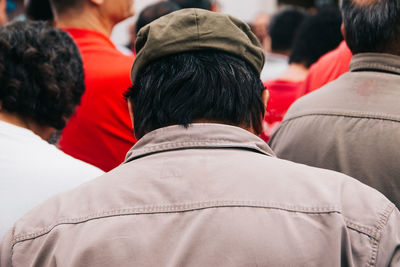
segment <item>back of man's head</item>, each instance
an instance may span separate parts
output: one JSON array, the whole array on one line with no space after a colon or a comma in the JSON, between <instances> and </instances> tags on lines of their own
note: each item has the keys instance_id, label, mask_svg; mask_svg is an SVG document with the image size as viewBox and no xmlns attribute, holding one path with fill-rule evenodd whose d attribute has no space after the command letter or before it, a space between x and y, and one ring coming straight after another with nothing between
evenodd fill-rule
<instances>
[{"instance_id":1,"label":"back of man's head","mask_svg":"<svg viewBox=\"0 0 400 267\"><path fill-rule=\"evenodd\" d=\"M163 16L178 10L180 9L180 6L175 3L166 1L167 2L161 2L153 4L145 8L139 15L138 19L136 23L136 35L140 30L141 28L153 21Z\"/></svg>"},{"instance_id":2,"label":"back of man's head","mask_svg":"<svg viewBox=\"0 0 400 267\"><path fill-rule=\"evenodd\" d=\"M269 32L271 40L271 51L277 53L282 52L286 53L291 50L294 39L298 28L307 16L305 12L295 8L287 8L274 15L269 25Z\"/></svg>"},{"instance_id":3,"label":"back of man's head","mask_svg":"<svg viewBox=\"0 0 400 267\"><path fill-rule=\"evenodd\" d=\"M318 13L305 19L299 28L294 41L292 51L289 59L289 63L296 63L301 64L308 68L320 58L321 56L337 47L343 39L343 37L340 30L342 21L340 10L336 7L327 7L319 10Z\"/></svg>"},{"instance_id":4,"label":"back of man's head","mask_svg":"<svg viewBox=\"0 0 400 267\"><path fill-rule=\"evenodd\" d=\"M67 120L72 114L79 103L84 90L84 78L82 62L78 49L68 33L54 28L47 23L27 21L12 23L0 28L0 97L1 109L19 116L42 126L49 126L61 130L65 125Z\"/></svg>"},{"instance_id":5,"label":"back of man's head","mask_svg":"<svg viewBox=\"0 0 400 267\"><path fill-rule=\"evenodd\" d=\"M132 104L134 112L134 124L135 134L138 139L147 133L156 129L172 125L181 125L186 127L195 122L215 122L238 126L247 129L252 129L256 133L260 133L265 110L262 98L264 88L259 77L264 61L263 49L247 24L227 15L196 9L184 9L162 17L140 30L136 44L137 56L132 71L133 87L128 90L126 96Z\"/></svg>"},{"instance_id":6,"label":"back of man's head","mask_svg":"<svg viewBox=\"0 0 400 267\"><path fill-rule=\"evenodd\" d=\"M396 0L342 0L342 8L346 41L353 54L369 52L385 53L400 54L400 1Z\"/></svg>"},{"instance_id":7,"label":"back of man's head","mask_svg":"<svg viewBox=\"0 0 400 267\"><path fill-rule=\"evenodd\" d=\"M168 0L177 4L182 8L199 8L209 10L211 10L212 6L212 0Z\"/></svg>"}]
</instances>

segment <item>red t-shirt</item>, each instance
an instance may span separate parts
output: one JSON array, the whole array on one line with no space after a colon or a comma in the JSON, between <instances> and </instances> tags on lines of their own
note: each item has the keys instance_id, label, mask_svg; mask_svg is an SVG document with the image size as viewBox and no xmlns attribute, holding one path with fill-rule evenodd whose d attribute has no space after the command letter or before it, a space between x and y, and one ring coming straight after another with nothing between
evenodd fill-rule
<instances>
[{"instance_id":1,"label":"red t-shirt","mask_svg":"<svg viewBox=\"0 0 400 267\"><path fill-rule=\"evenodd\" d=\"M277 80L263 82L269 92L269 95L264 122L264 131L260 137L267 142L272 134L282 121L285 114L293 102L299 98L300 94L300 90L302 86L303 82L294 82L282 80L277 79Z\"/></svg>"},{"instance_id":2,"label":"red t-shirt","mask_svg":"<svg viewBox=\"0 0 400 267\"><path fill-rule=\"evenodd\" d=\"M100 33L84 29L75 29L69 28L65 30L72 36L81 52L84 66L86 88L80 104L77 108L75 113L70 119L62 134L59 145L64 152L74 157L94 165L105 171L109 171L123 162L126 154L136 141L134 140L132 123L130 118L127 104L122 95L131 84L130 73L134 58L120 53L108 37Z\"/></svg>"},{"instance_id":3,"label":"red t-shirt","mask_svg":"<svg viewBox=\"0 0 400 267\"><path fill-rule=\"evenodd\" d=\"M310 68L308 76L303 86L301 95L304 95L315 90L320 88L324 85L336 79L341 75L349 71L349 65L352 58L352 53L344 40L336 49L328 53L322 57L314 64Z\"/></svg>"}]
</instances>

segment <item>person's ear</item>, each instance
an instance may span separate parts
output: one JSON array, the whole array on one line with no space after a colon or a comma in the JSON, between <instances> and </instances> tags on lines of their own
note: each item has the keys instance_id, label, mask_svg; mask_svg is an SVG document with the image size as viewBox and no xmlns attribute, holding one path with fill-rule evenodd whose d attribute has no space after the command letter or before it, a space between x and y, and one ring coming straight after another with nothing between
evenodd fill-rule
<instances>
[{"instance_id":1,"label":"person's ear","mask_svg":"<svg viewBox=\"0 0 400 267\"><path fill-rule=\"evenodd\" d=\"M130 99L128 99L127 104L128 102L128 107L129 113L132 123L133 127L134 125L134 117L133 113L134 114L133 110L133 106Z\"/></svg>"},{"instance_id":2,"label":"person's ear","mask_svg":"<svg viewBox=\"0 0 400 267\"><path fill-rule=\"evenodd\" d=\"M102 5L104 2L104 0L90 0L93 4L98 5Z\"/></svg>"},{"instance_id":3,"label":"person's ear","mask_svg":"<svg viewBox=\"0 0 400 267\"><path fill-rule=\"evenodd\" d=\"M219 12L218 5L218 3L217 2L213 2L210 7L210 11L217 12Z\"/></svg>"},{"instance_id":4,"label":"person's ear","mask_svg":"<svg viewBox=\"0 0 400 267\"><path fill-rule=\"evenodd\" d=\"M266 88L262 93L262 100L265 108L266 110L268 101L270 94L269 96L269 92Z\"/></svg>"},{"instance_id":5,"label":"person's ear","mask_svg":"<svg viewBox=\"0 0 400 267\"><path fill-rule=\"evenodd\" d=\"M346 32L345 27L343 22L341 25L341 32L344 39L345 41L346 39Z\"/></svg>"}]
</instances>

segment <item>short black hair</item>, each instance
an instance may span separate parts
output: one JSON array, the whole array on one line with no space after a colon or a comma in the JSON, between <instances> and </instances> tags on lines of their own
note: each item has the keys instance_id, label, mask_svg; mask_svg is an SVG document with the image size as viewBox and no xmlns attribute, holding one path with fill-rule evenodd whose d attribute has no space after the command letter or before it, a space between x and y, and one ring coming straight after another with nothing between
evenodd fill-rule
<instances>
[{"instance_id":1,"label":"short black hair","mask_svg":"<svg viewBox=\"0 0 400 267\"><path fill-rule=\"evenodd\" d=\"M346 41L351 51L355 54L369 52L376 52L380 53L391 52L397 49L396 54L400 52L399 44L400 40L400 1L396 0L391 0L369 1L369 3L361 4L354 3L354 0L343 0L342 5L343 18L346 34Z\"/></svg>"},{"instance_id":2,"label":"short black hair","mask_svg":"<svg viewBox=\"0 0 400 267\"><path fill-rule=\"evenodd\" d=\"M302 10L295 8L290 7L283 10L273 16L269 25L268 31L270 36L271 42L271 50L274 52L278 52L291 50L296 33L298 28L303 21L308 15Z\"/></svg>"},{"instance_id":3,"label":"short black hair","mask_svg":"<svg viewBox=\"0 0 400 267\"><path fill-rule=\"evenodd\" d=\"M69 10L73 10L81 8L84 4L84 0L50 0L50 2L55 11L59 14L61 14Z\"/></svg>"},{"instance_id":4,"label":"short black hair","mask_svg":"<svg viewBox=\"0 0 400 267\"><path fill-rule=\"evenodd\" d=\"M203 9L210 10L212 5L212 1L210 0L168 0L177 4L182 8L198 8Z\"/></svg>"},{"instance_id":5,"label":"short black hair","mask_svg":"<svg viewBox=\"0 0 400 267\"><path fill-rule=\"evenodd\" d=\"M314 63L323 55L337 47L343 39L341 32L341 26L342 20L339 8L334 6L322 8L314 15L305 19L299 28L294 41L292 51L289 59L289 63L299 63L304 65L308 68Z\"/></svg>"},{"instance_id":6,"label":"short black hair","mask_svg":"<svg viewBox=\"0 0 400 267\"><path fill-rule=\"evenodd\" d=\"M53 14L49 0L29 0L26 5L26 16L30 19L34 20L53 21L54 17Z\"/></svg>"},{"instance_id":7,"label":"short black hair","mask_svg":"<svg viewBox=\"0 0 400 267\"><path fill-rule=\"evenodd\" d=\"M180 9L180 6L175 3L171 2L160 2L148 6L140 13L138 19L136 23L136 29L135 27L136 35L140 30L140 29L153 21L163 16L178 10Z\"/></svg>"},{"instance_id":8,"label":"short black hair","mask_svg":"<svg viewBox=\"0 0 400 267\"><path fill-rule=\"evenodd\" d=\"M7 111L31 119L40 125L49 126L59 130L65 126L67 120L73 113L84 91L84 75L81 57L77 47L67 32L54 28L44 21L21 21L12 23L0 28L0 100L2 108Z\"/></svg>"},{"instance_id":9,"label":"short black hair","mask_svg":"<svg viewBox=\"0 0 400 267\"><path fill-rule=\"evenodd\" d=\"M265 109L262 99L262 93L265 88L260 80L259 75L246 61L229 54L213 50L180 53L162 58L146 66L139 74L136 83L124 94L132 103L134 115L134 128L136 138L141 138L144 134L159 128L172 125L181 125L187 127L197 120L204 120L238 126L253 128L256 133L261 133Z\"/></svg>"}]
</instances>

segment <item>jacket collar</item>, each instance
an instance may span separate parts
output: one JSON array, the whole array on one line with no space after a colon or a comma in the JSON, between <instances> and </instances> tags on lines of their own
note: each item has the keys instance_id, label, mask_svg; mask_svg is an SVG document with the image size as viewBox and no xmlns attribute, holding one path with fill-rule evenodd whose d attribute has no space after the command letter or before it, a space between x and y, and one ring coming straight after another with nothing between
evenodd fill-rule
<instances>
[{"instance_id":1,"label":"jacket collar","mask_svg":"<svg viewBox=\"0 0 400 267\"><path fill-rule=\"evenodd\" d=\"M241 128L222 124L204 123L191 124L188 128L176 125L158 129L147 134L140 139L132 148L128 153L126 157L125 163L149 155L173 150L190 149L200 149L204 148L213 149L217 148L226 149L231 148L248 150L271 156L275 156L269 146L261 139L255 135Z\"/></svg>"},{"instance_id":2,"label":"jacket collar","mask_svg":"<svg viewBox=\"0 0 400 267\"><path fill-rule=\"evenodd\" d=\"M376 71L387 72L395 74L400 74L400 57L395 55L379 53L362 53L354 56L350 64L350 71L354 72L355 71Z\"/></svg>"}]
</instances>

